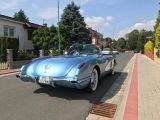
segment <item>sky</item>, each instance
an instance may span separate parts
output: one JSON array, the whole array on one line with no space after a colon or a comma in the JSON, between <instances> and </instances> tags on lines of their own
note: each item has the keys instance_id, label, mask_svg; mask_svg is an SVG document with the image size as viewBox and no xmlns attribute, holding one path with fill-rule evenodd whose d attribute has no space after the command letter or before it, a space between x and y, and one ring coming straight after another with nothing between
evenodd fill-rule
<instances>
[{"instance_id":1,"label":"sky","mask_svg":"<svg viewBox=\"0 0 160 120\"><path fill-rule=\"evenodd\" d=\"M85 21L88 27L92 27L95 30L103 34L104 37L110 37L116 39L123 37L134 29L142 30L143 29L149 30L153 30L153 27L158 14L159 7L158 0L59 0L60 5L60 14L62 14L63 10L66 6L68 4L72 1L74 1L79 7L80 5L80 12L84 18ZM15 12L17 12L21 9L23 9L31 22L39 24L43 24L43 21L49 25L47 26L51 26L52 24L56 25L57 23L57 15L58 17L57 10L57 2L58 0L0 0L0 14L6 15L12 17L13 16Z\"/></svg>"}]
</instances>

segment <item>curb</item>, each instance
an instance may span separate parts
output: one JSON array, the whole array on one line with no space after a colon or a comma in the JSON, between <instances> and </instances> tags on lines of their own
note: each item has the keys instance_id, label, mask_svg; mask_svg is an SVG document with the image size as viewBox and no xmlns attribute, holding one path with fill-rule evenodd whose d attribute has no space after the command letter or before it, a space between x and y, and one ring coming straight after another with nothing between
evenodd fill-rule
<instances>
[{"instance_id":1,"label":"curb","mask_svg":"<svg viewBox=\"0 0 160 120\"><path fill-rule=\"evenodd\" d=\"M136 57L137 54L135 54L130 61L124 70L128 68L128 75L126 79L125 80L125 85L122 95L121 101L119 102L117 110L114 117L114 120L123 120L124 113L126 105L126 103L128 96L129 91L132 78L134 67L134 65Z\"/></svg>"},{"instance_id":2,"label":"curb","mask_svg":"<svg viewBox=\"0 0 160 120\"><path fill-rule=\"evenodd\" d=\"M125 110L123 116L123 120L138 120L138 56L140 55L136 55L136 57L134 63L133 72L130 80L131 82L129 86L129 89L127 97L127 101L125 101L126 105L125 103Z\"/></svg>"},{"instance_id":3,"label":"curb","mask_svg":"<svg viewBox=\"0 0 160 120\"><path fill-rule=\"evenodd\" d=\"M125 105L124 100L127 99L129 86L130 86L131 79L133 72L134 65L133 62L134 64L136 53L131 59L123 70L122 73L128 73L126 74L128 74L126 78L123 74L121 74L115 81L115 82L104 96L101 100L101 102L108 103L117 104L118 106L117 110L114 116L114 118L109 118L96 115L92 114L89 114L86 119L87 120L119 120L123 119L124 109L125 111ZM110 97L110 96L115 93L116 93L114 97ZM117 88L121 88L119 89L117 91Z\"/></svg>"},{"instance_id":4,"label":"curb","mask_svg":"<svg viewBox=\"0 0 160 120\"><path fill-rule=\"evenodd\" d=\"M0 71L0 75L5 75L13 73L19 72L20 69L16 69L12 70L4 70Z\"/></svg>"}]
</instances>

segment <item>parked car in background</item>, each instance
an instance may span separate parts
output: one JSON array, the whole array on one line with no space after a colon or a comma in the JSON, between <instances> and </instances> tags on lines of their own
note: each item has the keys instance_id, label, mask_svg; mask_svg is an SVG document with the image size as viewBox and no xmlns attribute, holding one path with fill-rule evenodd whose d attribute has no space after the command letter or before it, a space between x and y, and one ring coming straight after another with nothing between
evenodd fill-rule
<instances>
[{"instance_id":1,"label":"parked car in background","mask_svg":"<svg viewBox=\"0 0 160 120\"><path fill-rule=\"evenodd\" d=\"M113 49L113 50L110 48L103 48L105 49L101 52L104 54L109 55L118 55L119 53L120 52L116 49Z\"/></svg>"},{"instance_id":2,"label":"parked car in background","mask_svg":"<svg viewBox=\"0 0 160 120\"><path fill-rule=\"evenodd\" d=\"M135 48L134 53L139 53L139 51L140 50L136 49Z\"/></svg>"},{"instance_id":3,"label":"parked car in background","mask_svg":"<svg viewBox=\"0 0 160 120\"><path fill-rule=\"evenodd\" d=\"M110 48L104 48L102 52L102 54L110 55L114 54L113 53Z\"/></svg>"},{"instance_id":4,"label":"parked car in background","mask_svg":"<svg viewBox=\"0 0 160 120\"><path fill-rule=\"evenodd\" d=\"M116 49L114 49L112 50L113 54L118 55L119 53L120 52Z\"/></svg>"},{"instance_id":5,"label":"parked car in background","mask_svg":"<svg viewBox=\"0 0 160 120\"><path fill-rule=\"evenodd\" d=\"M52 56L47 56L34 59L28 63L21 67L20 74L19 72L16 76L25 82L34 82L38 84L43 87L44 86L49 85L54 87L57 86L61 86L74 88L81 89L87 88L89 91L94 92L97 88L97 87L100 77L105 74L110 73L108 74L113 74L116 61L114 57L111 55L102 54L100 50L97 46L88 44L87 45L75 44L70 47L67 53L67 55L58 56L50 57Z\"/></svg>"},{"instance_id":6,"label":"parked car in background","mask_svg":"<svg viewBox=\"0 0 160 120\"><path fill-rule=\"evenodd\" d=\"M128 50L125 49L118 49L118 52L121 53L126 53L124 52Z\"/></svg>"}]
</instances>

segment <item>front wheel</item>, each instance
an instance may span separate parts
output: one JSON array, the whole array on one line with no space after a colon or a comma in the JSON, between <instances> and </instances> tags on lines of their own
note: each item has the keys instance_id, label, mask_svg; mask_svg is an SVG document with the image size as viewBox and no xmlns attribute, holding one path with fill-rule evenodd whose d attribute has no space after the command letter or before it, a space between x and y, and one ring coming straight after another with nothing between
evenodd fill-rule
<instances>
[{"instance_id":1,"label":"front wheel","mask_svg":"<svg viewBox=\"0 0 160 120\"><path fill-rule=\"evenodd\" d=\"M96 91L98 84L98 82L99 78L97 69L94 68L91 74L91 79L89 84L87 88L88 90L88 91L92 92Z\"/></svg>"}]
</instances>

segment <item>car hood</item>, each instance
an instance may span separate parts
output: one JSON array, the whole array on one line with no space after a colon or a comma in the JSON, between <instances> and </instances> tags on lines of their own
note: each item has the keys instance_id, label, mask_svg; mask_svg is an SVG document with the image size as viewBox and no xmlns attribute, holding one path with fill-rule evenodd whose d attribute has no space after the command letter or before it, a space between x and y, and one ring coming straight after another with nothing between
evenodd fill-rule
<instances>
[{"instance_id":1,"label":"car hood","mask_svg":"<svg viewBox=\"0 0 160 120\"><path fill-rule=\"evenodd\" d=\"M44 59L33 61L34 62L29 65L32 68L34 68L34 71L33 70L32 73L34 72L34 76L35 75L40 76L47 76L58 77L62 77L66 76L73 67L77 67L78 63L79 64L87 58L83 56L60 56L58 57L52 57Z\"/></svg>"}]
</instances>

